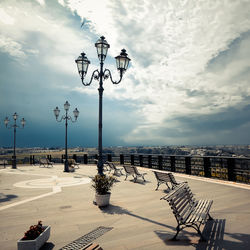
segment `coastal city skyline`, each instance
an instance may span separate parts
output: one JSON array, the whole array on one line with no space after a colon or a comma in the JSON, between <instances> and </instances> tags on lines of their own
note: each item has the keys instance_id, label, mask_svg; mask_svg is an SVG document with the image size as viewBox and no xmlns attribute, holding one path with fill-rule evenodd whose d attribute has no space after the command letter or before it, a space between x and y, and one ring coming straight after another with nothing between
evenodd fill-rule
<instances>
[{"instance_id":1,"label":"coastal city skyline","mask_svg":"<svg viewBox=\"0 0 250 250\"><path fill-rule=\"evenodd\" d=\"M86 78L89 80L93 71L100 66L96 52L95 43L102 34L110 45L105 65L114 75L114 80L119 79L114 58L124 47L132 61L120 85L113 85L108 78L104 83L103 110L103 146L180 145L250 144L250 89L249 84L250 66L250 1L225 1L213 3L201 1L160 1L154 2L150 0L138 1L105 1L91 0L79 1L71 0L65 1L31 0L27 1L3 0L0 5L0 96L0 147L11 147L13 143L13 131L5 129L4 120L7 115L13 125L12 115L16 112L19 116L17 122L21 126L21 118L25 118L26 122L24 129L17 129L17 147L63 147L64 143L65 126L56 122L53 111L56 106L64 113L63 105L67 100L70 104L69 114L73 117L73 111L76 107L80 112L77 122L68 126L68 147L97 147L98 137L98 82L94 80L91 86L83 86L77 70L75 60L83 50L91 62Z\"/></svg>"}]
</instances>

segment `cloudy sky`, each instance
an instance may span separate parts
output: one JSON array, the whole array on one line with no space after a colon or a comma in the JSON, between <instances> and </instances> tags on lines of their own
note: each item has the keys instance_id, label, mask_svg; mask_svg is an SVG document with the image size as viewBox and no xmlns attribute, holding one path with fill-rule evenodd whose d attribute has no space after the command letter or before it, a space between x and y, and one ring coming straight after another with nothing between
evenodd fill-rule
<instances>
[{"instance_id":1,"label":"cloudy sky","mask_svg":"<svg viewBox=\"0 0 250 250\"><path fill-rule=\"evenodd\" d=\"M87 77L89 79L93 71L100 67L94 44L102 34L110 45L105 65L113 74L113 78L118 78L114 57L118 55L124 47L132 61L120 85L113 85L108 79L104 83L103 121L103 146L134 145L200 145L223 144L250 144L250 0L215 0L211 1L197 0L26 0L0 0L0 146L12 146L13 131L5 129L3 121L7 115L13 122L12 115L15 111L28 122L24 130L17 130L17 146L64 146L65 123L56 123L52 110L58 106L64 114L63 104L67 101L71 104L70 114L76 106L80 112L78 122L69 124L69 146L96 147L98 134L98 81L93 81L92 85L86 87L82 85L74 60L84 51L91 63Z\"/></svg>"}]
</instances>

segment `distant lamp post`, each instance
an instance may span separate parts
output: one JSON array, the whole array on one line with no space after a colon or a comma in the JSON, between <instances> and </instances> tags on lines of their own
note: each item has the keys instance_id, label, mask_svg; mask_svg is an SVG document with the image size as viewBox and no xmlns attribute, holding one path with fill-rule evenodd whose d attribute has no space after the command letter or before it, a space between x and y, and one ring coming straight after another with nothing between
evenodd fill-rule
<instances>
[{"instance_id":1,"label":"distant lamp post","mask_svg":"<svg viewBox=\"0 0 250 250\"><path fill-rule=\"evenodd\" d=\"M81 78L83 86L87 86L90 85L93 79L99 81L99 115L98 138L98 174L103 175L103 169L102 146L102 100L104 88L103 87L103 81L109 78L113 84L118 84L121 82L123 75L127 69L129 64L130 59L128 57L125 49L122 49L120 54L116 58L115 56L117 68L120 74L120 79L117 81L113 81L111 73L109 69L103 70L103 66L105 58L106 58L107 52L110 46L102 35L95 44L97 50L97 54L100 61L100 71L97 69L93 72L89 83L84 83L84 79L87 73L90 62L86 56L85 53L81 53L81 54L75 61L77 65L79 74Z\"/></svg>"},{"instance_id":2,"label":"distant lamp post","mask_svg":"<svg viewBox=\"0 0 250 250\"><path fill-rule=\"evenodd\" d=\"M10 129L13 128L14 128L14 142L13 149L12 164L12 168L15 169L16 169L16 128L24 128L26 122L24 118L21 119L21 123L22 127L18 126L16 123L16 122L18 118L18 116L16 112L13 114L14 124L12 125L7 126L10 121L7 116L4 121L6 128Z\"/></svg>"},{"instance_id":3,"label":"distant lamp post","mask_svg":"<svg viewBox=\"0 0 250 250\"><path fill-rule=\"evenodd\" d=\"M68 120L71 120L71 122L76 122L79 115L79 112L76 107L73 113L75 120L72 119L71 116L68 115L69 107L70 109L70 105L67 100L64 105L64 109L66 112L66 114L62 116L60 120L58 120L58 119L60 112L59 108L57 106L54 110L54 114L56 118L56 121L61 122L63 120L65 120L65 154L64 171L65 172L69 172L68 161L67 144L67 134Z\"/></svg>"}]
</instances>

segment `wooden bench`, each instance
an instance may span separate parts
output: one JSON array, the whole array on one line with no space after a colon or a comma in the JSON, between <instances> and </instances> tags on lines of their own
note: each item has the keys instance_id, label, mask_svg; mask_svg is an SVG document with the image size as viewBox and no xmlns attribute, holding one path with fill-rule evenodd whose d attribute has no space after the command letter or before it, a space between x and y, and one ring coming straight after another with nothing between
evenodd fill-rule
<instances>
[{"instance_id":1,"label":"wooden bench","mask_svg":"<svg viewBox=\"0 0 250 250\"><path fill-rule=\"evenodd\" d=\"M126 175L125 180L126 180L129 175L132 175L134 179L134 183L136 181L138 177L141 177L145 183L145 179L144 176L148 173L139 173L138 169L134 166L128 165L123 165L125 172Z\"/></svg>"},{"instance_id":2,"label":"wooden bench","mask_svg":"<svg viewBox=\"0 0 250 250\"><path fill-rule=\"evenodd\" d=\"M40 168L41 166L45 167L50 168L48 167L53 167L53 165L54 163L50 161L46 158L41 158L39 162L40 164Z\"/></svg>"},{"instance_id":3,"label":"wooden bench","mask_svg":"<svg viewBox=\"0 0 250 250\"><path fill-rule=\"evenodd\" d=\"M173 174L171 173L155 171L153 171L154 174L156 178L157 182L157 186L155 190L158 190L160 184L161 184L165 183L169 189L174 189L175 187L181 183L182 182L177 182ZM170 188L169 184L171 184L171 188Z\"/></svg>"},{"instance_id":4,"label":"wooden bench","mask_svg":"<svg viewBox=\"0 0 250 250\"><path fill-rule=\"evenodd\" d=\"M6 160L0 160L0 165L3 165L5 169L6 165L8 165L8 161Z\"/></svg>"},{"instance_id":5,"label":"wooden bench","mask_svg":"<svg viewBox=\"0 0 250 250\"><path fill-rule=\"evenodd\" d=\"M116 167L116 165L112 162L106 161L106 163L109 168L109 174L112 170L113 171L113 175L123 175L122 170L121 168Z\"/></svg>"},{"instance_id":6,"label":"wooden bench","mask_svg":"<svg viewBox=\"0 0 250 250\"><path fill-rule=\"evenodd\" d=\"M136 176L135 181L137 180L137 177L141 177L145 183L145 179L144 176L148 173L139 173L139 172L136 166L131 166L134 168L135 176Z\"/></svg>"},{"instance_id":7,"label":"wooden bench","mask_svg":"<svg viewBox=\"0 0 250 250\"><path fill-rule=\"evenodd\" d=\"M79 169L79 167L80 163L78 163L74 160L76 159L68 159L68 164L72 167Z\"/></svg>"},{"instance_id":8,"label":"wooden bench","mask_svg":"<svg viewBox=\"0 0 250 250\"><path fill-rule=\"evenodd\" d=\"M187 183L185 182L179 185L167 195L161 198L162 199L167 200L174 214L178 224L176 228L177 232L173 238L175 241L177 236L180 231L187 227L191 227L195 229L201 237L202 241L206 241L202 234L200 230L200 226L208 220L213 220L209 213L211 207L214 200L206 200L204 199L200 200L196 200L193 195Z\"/></svg>"},{"instance_id":9,"label":"wooden bench","mask_svg":"<svg viewBox=\"0 0 250 250\"><path fill-rule=\"evenodd\" d=\"M124 170L126 175L125 180L126 180L129 175L132 175L133 178L135 179L134 175L135 177L134 168L130 165L123 165Z\"/></svg>"}]
</instances>

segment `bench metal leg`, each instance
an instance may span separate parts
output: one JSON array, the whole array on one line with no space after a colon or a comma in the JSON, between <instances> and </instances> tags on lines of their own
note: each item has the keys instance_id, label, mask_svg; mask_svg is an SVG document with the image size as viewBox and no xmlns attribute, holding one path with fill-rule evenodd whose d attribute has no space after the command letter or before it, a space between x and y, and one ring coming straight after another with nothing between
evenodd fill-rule
<instances>
[{"instance_id":1,"label":"bench metal leg","mask_svg":"<svg viewBox=\"0 0 250 250\"><path fill-rule=\"evenodd\" d=\"M208 212L208 220L213 220L213 219Z\"/></svg>"},{"instance_id":2,"label":"bench metal leg","mask_svg":"<svg viewBox=\"0 0 250 250\"><path fill-rule=\"evenodd\" d=\"M160 184L159 183L158 181L157 185L157 189L156 187L155 191L158 190Z\"/></svg>"},{"instance_id":3,"label":"bench metal leg","mask_svg":"<svg viewBox=\"0 0 250 250\"><path fill-rule=\"evenodd\" d=\"M176 228L177 231L175 235L171 240L175 241L177 236L181 230L179 224Z\"/></svg>"},{"instance_id":4,"label":"bench metal leg","mask_svg":"<svg viewBox=\"0 0 250 250\"><path fill-rule=\"evenodd\" d=\"M191 225L183 225L182 228L179 224L176 228L177 231L175 235L171 240L178 240L176 239L180 231L186 227L191 227L195 229L200 236L201 240L202 241L206 242L207 240L202 234L200 230L200 227L198 225L195 224Z\"/></svg>"},{"instance_id":5,"label":"bench metal leg","mask_svg":"<svg viewBox=\"0 0 250 250\"><path fill-rule=\"evenodd\" d=\"M157 186L158 187L154 190L158 190L158 189L160 185L161 184L165 183L168 189L171 189L167 182L162 182L158 181ZM144 179L144 181L145 181L145 180Z\"/></svg>"},{"instance_id":6,"label":"bench metal leg","mask_svg":"<svg viewBox=\"0 0 250 250\"><path fill-rule=\"evenodd\" d=\"M199 226L195 224L192 225L187 226L189 227L192 227L193 228L197 231L201 238L201 242L202 241L206 242L207 240L202 234L200 230L201 223Z\"/></svg>"},{"instance_id":7,"label":"bench metal leg","mask_svg":"<svg viewBox=\"0 0 250 250\"><path fill-rule=\"evenodd\" d=\"M206 238L205 239L201 232L199 228L198 229L197 231L201 237L201 241L207 242L205 241L207 241Z\"/></svg>"}]
</instances>

